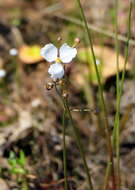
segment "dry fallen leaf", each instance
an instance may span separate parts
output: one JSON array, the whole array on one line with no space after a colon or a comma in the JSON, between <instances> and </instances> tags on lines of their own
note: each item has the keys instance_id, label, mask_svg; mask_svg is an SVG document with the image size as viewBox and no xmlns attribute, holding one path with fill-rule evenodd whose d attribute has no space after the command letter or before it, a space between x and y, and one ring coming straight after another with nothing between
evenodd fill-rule
<instances>
[{"instance_id":1,"label":"dry fallen leaf","mask_svg":"<svg viewBox=\"0 0 135 190\"><path fill-rule=\"evenodd\" d=\"M102 60L104 64L103 69L103 77L106 78L110 77L111 76L116 74L117 73L116 58L116 52L114 50L107 47L94 46L94 49L96 56L101 57ZM124 65L125 61L124 57L120 54L119 57L119 71L122 71L124 69ZM127 63L126 70L128 70L132 67L128 64L130 63Z\"/></svg>"},{"instance_id":2,"label":"dry fallen leaf","mask_svg":"<svg viewBox=\"0 0 135 190\"><path fill-rule=\"evenodd\" d=\"M41 47L37 45L27 46L29 45L24 45L20 48L19 53L19 59L24 63L29 64L33 64L41 61L42 60L44 59L40 56L40 51Z\"/></svg>"},{"instance_id":3,"label":"dry fallen leaf","mask_svg":"<svg viewBox=\"0 0 135 190\"><path fill-rule=\"evenodd\" d=\"M98 64L98 68L101 74L102 82L104 82L107 78L112 76L116 74L117 73L116 58L116 53L113 49L106 47L98 46L94 46L94 50ZM88 73L91 74L92 78L92 81L97 84L96 75L93 62L92 55L91 56L89 52L89 48L81 48L78 53L78 57L81 62L89 62L89 64L91 68L91 72L89 73L88 69L85 69L85 74L88 75ZM119 71L122 71L124 69L124 65L125 61L124 57L120 54L119 57ZM131 65L128 63L127 62L126 69L126 70L130 70L131 69Z\"/></svg>"}]
</instances>

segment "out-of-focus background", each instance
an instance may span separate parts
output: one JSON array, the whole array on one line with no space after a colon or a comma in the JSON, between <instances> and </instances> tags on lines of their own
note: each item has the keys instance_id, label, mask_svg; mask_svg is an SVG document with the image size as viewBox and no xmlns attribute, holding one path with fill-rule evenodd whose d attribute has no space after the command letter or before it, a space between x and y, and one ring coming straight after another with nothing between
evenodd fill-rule
<instances>
[{"instance_id":1,"label":"out-of-focus background","mask_svg":"<svg viewBox=\"0 0 135 190\"><path fill-rule=\"evenodd\" d=\"M78 50L78 56L68 67L68 74L70 81L68 88L70 107L74 109L89 109L89 112L72 112L73 117L78 128L84 145L88 164L91 169L93 181L95 189L100 189L105 171L107 160L107 155L105 139L102 128L103 119L98 93L98 87L91 55L88 55L88 49L87 36L82 26L82 21L76 1L70 0L62 0L58 1L54 0L0 0L0 190L64 190L62 155L63 148L62 141L62 118L63 108L60 100L54 89L48 91L45 87L46 83L51 81L48 72L49 63L48 63L40 57L40 48L50 42L59 47L60 45L57 40L58 36L62 37L61 44L65 42L72 46L76 37L79 37L81 41L77 48ZM107 105L110 130L113 130L116 101L116 92L115 83L117 69L116 68L115 37L115 6L113 0L81 0L92 34L97 63L101 73L104 89L105 101ZM135 153L135 81L135 55L134 51L135 47L135 14L133 5L132 19L131 38L129 49L129 57L127 65L125 82L121 102L120 114L121 136L121 166L122 190L135 190L135 161L134 157ZM70 190L87 190L87 182L83 166L68 118L66 118L67 132L67 148L68 178ZM119 57L120 71L123 70L127 31L127 23L129 7L129 0L119 1L118 16L118 24L120 56Z\"/></svg>"}]
</instances>

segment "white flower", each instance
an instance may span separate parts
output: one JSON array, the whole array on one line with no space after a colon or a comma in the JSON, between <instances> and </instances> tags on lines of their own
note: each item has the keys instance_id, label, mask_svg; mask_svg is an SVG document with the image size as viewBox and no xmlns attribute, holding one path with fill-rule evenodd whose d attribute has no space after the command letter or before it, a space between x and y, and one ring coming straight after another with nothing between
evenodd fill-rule
<instances>
[{"instance_id":1,"label":"white flower","mask_svg":"<svg viewBox=\"0 0 135 190\"><path fill-rule=\"evenodd\" d=\"M74 57L75 59L75 57L77 53L77 49L72 47L71 47L65 43L59 48L59 49L54 46L54 45L50 43L46 45L41 49L41 56L46 60L51 63L56 62L50 66L48 70L48 72L51 76L51 78L56 79L61 79L64 75L64 69L61 63L69 63L71 62Z\"/></svg>"},{"instance_id":2,"label":"white flower","mask_svg":"<svg viewBox=\"0 0 135 190\"><path fill-rule=\"evenodd\" d=\"M51 43L46 45L41 49L41 56L44 57L45 61L46 59L47 61L52 63L53 62L68 63L72 61L72 59L76 57L77 51L77 49L72 47L71 47L65 43L60 47L60 49L57 48L52 44Z\"/></svg>"},{"instance_id":3,"label":"white flower","mask_svg":"<svg viewBox=\"0 0 135 190\"><path fill-rule=\"evenodd\" d=\"M7 72L3 69L0 69L0 78L1 78L5 77L6 73Z\"/></svg>"},{"instance_id":4,"label":"white flower","mask_svg":"<svg viewBox=\"0 0 135 190\"><path fill-rule=\"evenodd\" d=\"M12 56L16 56L18 54L18 50L14 48L13 48L9 50L9 54Z\"/></svg>"},{"instance_id":5,"label":"white flower","mask_svg":"<svg viewBox=\"0 0 135 190\"><path fill-rule=\"evenodd\" d=\"M55 63L51 65L50 66L48 70L48 72L51 76L51 78L56 79L61 79L64 75L64 70L63 66L59 63Z\"/></svg>"}]
</instances>

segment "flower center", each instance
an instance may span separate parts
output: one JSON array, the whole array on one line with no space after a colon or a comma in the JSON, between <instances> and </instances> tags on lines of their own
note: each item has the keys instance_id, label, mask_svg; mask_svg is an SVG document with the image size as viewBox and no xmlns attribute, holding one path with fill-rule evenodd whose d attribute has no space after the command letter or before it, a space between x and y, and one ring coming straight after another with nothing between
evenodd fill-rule
<instances>
[{"instance_id":1,"label":"flower center","mask_svg":"<svg viewBox=\"0 0 135 190\"><path fill-rule=\"evenodd\" d=\"M57 63L61 63L62 62L60 58L58 56L56 60Z\"/></svg>"}]
</instances>

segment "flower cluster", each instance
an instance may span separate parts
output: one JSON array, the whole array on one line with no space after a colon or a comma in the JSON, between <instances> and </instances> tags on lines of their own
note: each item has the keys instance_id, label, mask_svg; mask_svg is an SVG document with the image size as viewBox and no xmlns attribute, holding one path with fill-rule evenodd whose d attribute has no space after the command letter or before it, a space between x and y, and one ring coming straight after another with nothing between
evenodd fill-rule
<instances>
[{"instance_id":1,"label":"flower cluster","mask_svg":"<svg viewBox=\"0 0 135 190\"><path fill-rule=\"evenodd\" d=\"M63 64L67 64L71 62L73 58L75 58L77 53L77 49L73 47L70 47L68 44L64 43L59 49L55 47L52 43L50 43L46 45L41 49L41 55L44 59L50 63L54 63L52 64L51 64L48 70L48 72L51 76L52 79L59 79L63 78L65 72L64 69Z\"/></svg>"}]
</instances>

